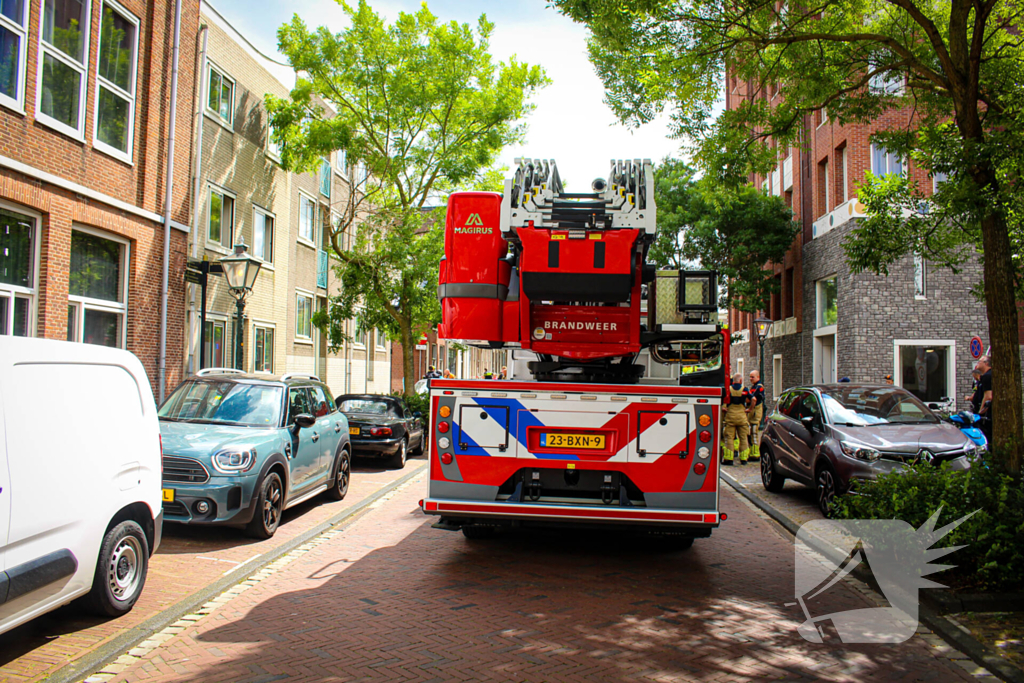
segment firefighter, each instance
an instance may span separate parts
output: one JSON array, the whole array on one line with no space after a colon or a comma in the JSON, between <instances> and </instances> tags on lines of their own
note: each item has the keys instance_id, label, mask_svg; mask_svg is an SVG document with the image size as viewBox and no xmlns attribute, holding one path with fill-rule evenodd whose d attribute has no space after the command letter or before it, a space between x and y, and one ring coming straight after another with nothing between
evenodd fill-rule
<instances>
[{"instance_id":1,"label":"firefighter","mask_svg":"<svg viewBox=\"0 0 1024 683\"><path fill-rule=\"evenodd\" d=\"M749 397L748 392L742 388L742 374L737 373L732 376L732 383L728 388L726 400L726 410L724 422L725 428L725 438L723 444L723 461L725 465L733 466L734 452L739 449L743 449L739 454L741 463L745 463L748 455L746 448L748 425L746 410L746 404Z\"/></svg>"},{"instance_id":2,"label":"firefighter","mask_svg":"<svg viewBox=\"0 0 1024 683\"><path fill-rule=\"evenodd\" d=\"M760 461L759 444L759 429L763 415L763 409L765 394L765 390L758 370L752 370L749 376L751 385L749 391L749 405L747 409L749 436L749 460L754 461Z\"/></svg>"}]
</instances>

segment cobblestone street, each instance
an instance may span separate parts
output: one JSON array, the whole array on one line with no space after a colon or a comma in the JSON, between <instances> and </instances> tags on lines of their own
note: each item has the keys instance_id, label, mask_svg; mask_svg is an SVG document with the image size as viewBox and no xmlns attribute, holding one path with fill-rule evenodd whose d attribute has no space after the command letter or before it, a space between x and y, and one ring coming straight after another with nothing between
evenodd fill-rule
<instances>
[{"instance_id":1,"label":"cobblestone street","mask_svg":"<svg viewBox=\"0 0 1024 683\"><path fill-rule=\"evenodd\" d=\"M346 529L325 534L156 636L89 681L176 681L531 680L749 681L770 679L849 681L884 680L972 680L973 664L923 629L908 642L897 645L843 645L834 637L819 646L802 640L795 630L804 617L793 601L793 539L724 485L721 506L730 518L710 539L700 539L690 551L673 553L620 536L579 532L519 533L492 540L469 542L460 534L432 529L417 507L424 484L422 475ZM833 611L873 605L870 596L843 583L830 593L825 607Z\"/></svg>"}]
</instances>

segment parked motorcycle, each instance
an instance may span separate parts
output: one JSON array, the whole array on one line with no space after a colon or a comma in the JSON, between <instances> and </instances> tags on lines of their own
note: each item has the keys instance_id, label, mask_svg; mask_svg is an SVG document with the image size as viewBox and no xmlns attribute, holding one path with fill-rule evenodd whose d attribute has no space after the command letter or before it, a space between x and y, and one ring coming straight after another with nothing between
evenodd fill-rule
<instances>
[{"instance_id":1,"label":"parked motorcycle","mask_svg":"<svg viewBox=\"0 0 1024 683\"><path fill-rule=\"evenodd\" d=\"M977 445L986 450L988 449L988 443L986 438L979 425L982 417L966 410L949 415L947 419L955 425Z\"/></svg>"}]
</instances>

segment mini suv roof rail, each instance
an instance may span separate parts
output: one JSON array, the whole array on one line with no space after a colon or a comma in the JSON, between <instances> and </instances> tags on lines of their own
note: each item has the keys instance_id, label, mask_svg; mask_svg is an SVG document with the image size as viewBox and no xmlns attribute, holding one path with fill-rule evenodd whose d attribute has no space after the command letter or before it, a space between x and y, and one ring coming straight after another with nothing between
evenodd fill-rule
<instances>
[{"instance_id":1,"label":"mini suv roof rail","mask_svg":"<svg viewBox=\"0 0 1024 683\"><path fill-rule=\"evenodd\" d=\"M243 371L238 369L221 367L213 367L201 369L194 374L197 376L202 376L228 374L247 374Z\"/></svg>"},{"instance_id":2,"label":"mini suv roof rail","mask_svg":"<svg viewBox=\"0 0 1024 683\"><path fill-rule=\"evenodd\" d=\"M307 373L294 372L284 374L280 379L283 381L291 379L311 379L319 382L321 381L319 377L315 375Z\"/></svg>"}]
</instances>

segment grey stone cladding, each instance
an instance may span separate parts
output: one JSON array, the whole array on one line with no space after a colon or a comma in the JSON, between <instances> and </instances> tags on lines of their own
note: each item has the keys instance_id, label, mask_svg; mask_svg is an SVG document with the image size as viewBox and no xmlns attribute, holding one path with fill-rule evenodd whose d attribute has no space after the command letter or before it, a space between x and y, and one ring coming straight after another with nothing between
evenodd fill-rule
<instances>
[{"instance_id":1,"label":"grey stone cladding","mask_svg":"<svg viewBox=\"0 0 1024 683\"><path fill-rule=\"evenodd\" d=\"M989 339L985 306L972 295L971 288L982 280L981 264L975 259L965 264L958 273L930 263L926 264L925 297L915 297L913 258L909 256L892 265L887 276L851 272L841 245L857 222L851 221L805 244L802 249L803 287L803 314L799 333L768 338L765 344L765 387L770 406L774 405L773 384L773 356L780 353L783 366L783 388L813 382L814 331L816 323L816 283L824 278L837 275L836 378L850 377L853 382L882 384L886 374L893 374L896 355L895 340L922 340L955 344L956 409L967 407L963 397L970 392L973 361L969 348L971 338L977 334L988 348ZM745 357L748 371L757 367L757 356L749 357L749 343L732 345L731 358Z\"/></svg>"}]
</instances>

